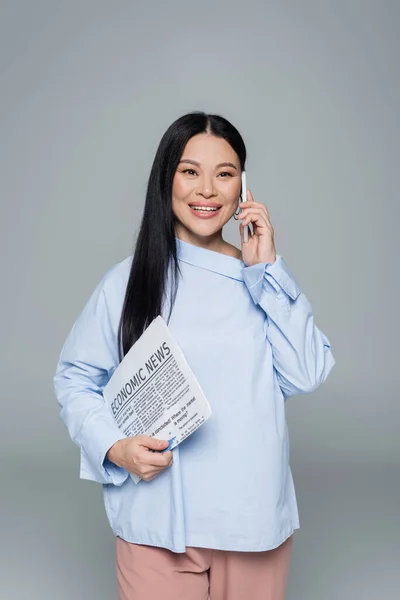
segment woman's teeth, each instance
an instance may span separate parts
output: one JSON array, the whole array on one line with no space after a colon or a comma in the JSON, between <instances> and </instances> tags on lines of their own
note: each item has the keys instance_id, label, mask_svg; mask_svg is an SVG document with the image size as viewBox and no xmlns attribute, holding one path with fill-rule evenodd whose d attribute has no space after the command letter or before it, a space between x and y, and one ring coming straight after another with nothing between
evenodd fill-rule
<instances>
[{"instance_id":1,"label":"woman's teeth","mask_svg":"<svg viewBox=\"0 0 400 600\"><path fill-rule=\"evenodd\" d=\"M201 207L191 206L192 209L199 211L205 211L214 212L218 210L218 208L216 207Z\"/></svg>"}]
</instances>

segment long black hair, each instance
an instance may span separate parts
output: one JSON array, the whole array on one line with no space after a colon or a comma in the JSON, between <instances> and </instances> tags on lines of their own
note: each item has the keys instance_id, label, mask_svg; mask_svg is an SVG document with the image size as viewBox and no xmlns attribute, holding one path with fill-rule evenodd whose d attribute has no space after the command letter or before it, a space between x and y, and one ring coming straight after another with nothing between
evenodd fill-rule
<instances>
[{"instance_id":1,"label":"long black hair","mask_svg":"<svg viewBox=\"0 0 400 600\"><path fill-rule=\"evenodd\" d=\"M171 278L170 317L178 286L179 262L178 264L175 231L175 217L172 210L172 188L174 176L185 147L189 140L197 134L208 133L226 140L239 157L242 170L244 170L246 158L246 148L240 133L231 123L221 116L202 112L192 112L177 119L167 130L163 136L156 153L149 178L143 215L134 253L119 326L118 337L121 358L125 355L155 317L161 313L167 286L167 273Z\"/></svg>"}]
</instances>

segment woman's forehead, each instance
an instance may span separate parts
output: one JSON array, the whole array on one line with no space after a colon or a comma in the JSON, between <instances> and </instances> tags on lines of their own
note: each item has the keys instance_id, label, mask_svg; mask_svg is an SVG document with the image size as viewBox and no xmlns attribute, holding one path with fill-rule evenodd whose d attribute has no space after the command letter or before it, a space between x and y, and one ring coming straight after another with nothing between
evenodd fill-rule
<instances>
[{"instance_id":1,"label":"woman's forehead","mask_svg":"<svg viewBox=\"0 0 400 600\"><path fill-rule=\"evenodd\" d=\"M204 133L193 136L186 145L182 155L181 160L188 159L198 162L201 165L211 165L226 162L231 162L239 167L240 165L238 156L229 143L224 139L211 134Z\"/></svg>"}]
</instances>

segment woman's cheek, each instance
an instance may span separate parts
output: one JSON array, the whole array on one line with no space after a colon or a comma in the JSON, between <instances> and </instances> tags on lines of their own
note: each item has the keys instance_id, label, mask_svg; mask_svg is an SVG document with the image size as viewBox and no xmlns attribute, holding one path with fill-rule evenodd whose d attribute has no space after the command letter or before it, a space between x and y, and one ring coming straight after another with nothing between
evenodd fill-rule
<instances>
[{"instance_id":1,"label":"woman's cheek","mask_svg":"<svg viewBox=\"0 0 400 600\"><path fill-rule=\"evenodd\" d=\"M178 199L184 199L193 189L194 185L193 183L178 176L175 176L173 184L173 195Z\"/></svg>"},{"instance_id":2,"label":"woman's cheek","mask_svg":"<svg viewBox=\"0 0 400 600\"><path fill-rule=\"evenodd\" d=\"M239 185L236 181L232 181L224 186L220 186L219 189L219 193L223 196L229 201L233 203L237 201L239 197L241 186L240 182Z\"/></svg>"}]
</instances>

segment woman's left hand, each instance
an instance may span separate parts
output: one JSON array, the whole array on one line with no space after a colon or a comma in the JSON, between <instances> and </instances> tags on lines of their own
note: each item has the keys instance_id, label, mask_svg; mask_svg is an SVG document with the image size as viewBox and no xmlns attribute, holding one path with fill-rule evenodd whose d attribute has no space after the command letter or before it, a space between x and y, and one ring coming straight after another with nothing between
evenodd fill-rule
<instances>
[{"instance_id":1,"label":"woman's left hand","mask_svg":"<svg viewBox=\"0 0 400 600\"><path fill-rule=\"evenodd\" d=\"M242 244L242 257L243 261L248 267L260 263L274 263L276 259L276 253L274 241L274 232L266 206L255 201L250 190L247 190L247 201L238 204L242 211L237 218L242 221L240 224L240 232ZM253 228L253 235L248 228L248 242L244 243L244 226L251 224Z\"/></svg>"}]
</instances>

